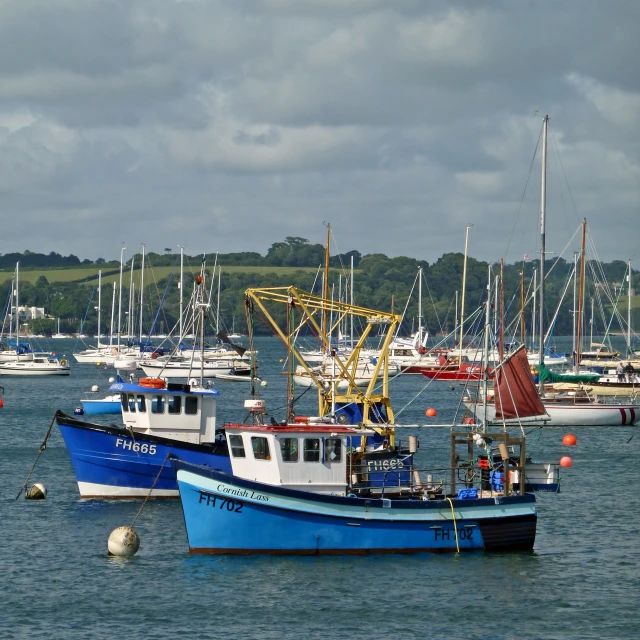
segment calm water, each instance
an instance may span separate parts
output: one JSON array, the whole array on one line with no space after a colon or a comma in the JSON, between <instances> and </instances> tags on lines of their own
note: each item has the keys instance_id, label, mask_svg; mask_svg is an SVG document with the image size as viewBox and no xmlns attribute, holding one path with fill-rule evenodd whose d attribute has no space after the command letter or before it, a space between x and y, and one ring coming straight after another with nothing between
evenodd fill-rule
<instances>
[{"instance_id":1,"label":"calm water","mask_svg":"<svg viewBox=\"0 0 640 640\"><path fill-rule=\"evenodd\" d=\"M531 435L527 448L537 459L556 460L569 452L575 465L563 473L561 494L539 496L539 521L535 549L532 553L313 558L252 558L189 556L179 501L148 503L135 526L141 538L141 550L129 561L107 557L107 536L117 526L131 524L141 502L80 501L69 457L56 426L31 481L45 482L50 494L45 502L13 500L32 465L56 408L72 412L94 383L106 391L111 370L74 363L69 378L29 379L3 378L5 408L0 409L0 444L2 540L0 556L0 638L172 638L466 638L640 638L640 551L640 490L636 479L640 440L635 428L573 429L579 444L568 451L561 443L566 430L550 429ZM268 387L263 389L269 411L282 419L284 376L280 374L282 352L276 339L261 339L258 345ZM401 423L424 423L424 409L435 406L443 423L453 417L459 393L442 384L433 384L401 413ZM218 383L220 419L244 419L245 383ZM449 434L444 429L420 430L419 464L446 461ZM400 378L391 389L397 412L426 385L420 376ZM57 341L56 351L70 354L73 341ZM302 399L313 407L313 391Z\"/></svg>"}]
</instances>

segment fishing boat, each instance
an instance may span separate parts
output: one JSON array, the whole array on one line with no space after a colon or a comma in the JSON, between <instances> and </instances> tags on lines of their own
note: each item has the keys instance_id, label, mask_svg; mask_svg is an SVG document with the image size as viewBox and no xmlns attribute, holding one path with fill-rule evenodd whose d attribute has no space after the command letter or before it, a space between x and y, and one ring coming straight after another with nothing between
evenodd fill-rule
<instances>
[{"instance_id":1,"label":"fishing boat","mask_svg":"<svg viewBox=\"0 0 640 640\"><path fill-rule=\"evenodd\" d=\"M56 419L72 462L81 498L134 498L138 497L169 498L179 496L175 473L166 461L169 454L177 455L182 459L228 471L230 467L227 445L223 433L216 425L216 403L219 392L203 385L201 380L192 379L186 384L172 383L158 377L149 377L133 382L117 382L111 385L109 392L119 395L123 426L94 424L57 411ZM204 263L200 274L196 278L194 302L200 309L200 321L204 323Z\"/></svg>"},{"instance_id":2,"label":"fishing boat","mask_svg":"<svg viewBox=\"0 0 640 640\"><path fill-rule=\"evenodd\" d=\"M460 446L473 450L473 441L470 432L452 432L450 468L434 482L435 469L426 477L408 461L372 474L372 464L362 464L362 452L357 443L371 434L372 430L334 425L236 425L226 425L231 455L231 474L173 458L170 465L176 470L190 553L195 554L264 554L325 555L348 554L530 550L534 545L537 519L535 495L524 493L524 474L520 474L518 485L514 482L518 469L514 468L500 490L497 485L483 490L467 480L458 488L456 478L467 470L457 453ZM524 439L514 439L510 442L519 446L523 454Z\"/></svg>"},{"instance_id":3,"label":"fishing boat","mask_svg":"<svg viewBox=\"0 0 640 640\"><path fill-rule=\"evenodd\" d=\"M69 375L71 372L69 364L67 360L63 358L51 357L42 357L38 356L29 360L8 362L0 362L0 375L11 376L34 376L57 375Z\"/></svg>"}]
</instances>

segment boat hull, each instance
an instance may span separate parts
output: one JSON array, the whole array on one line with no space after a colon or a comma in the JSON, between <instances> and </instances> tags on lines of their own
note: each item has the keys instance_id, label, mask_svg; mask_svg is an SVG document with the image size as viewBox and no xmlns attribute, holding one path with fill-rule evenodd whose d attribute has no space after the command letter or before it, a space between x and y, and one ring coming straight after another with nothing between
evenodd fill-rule
<instances>
[{"instance_id":1,"label":"boat hull","mask_svg":"<svg viewBox=\"0 0 640 640\"><path fill-rule=\"evenodd\" d=\"M326 555L347 554L439 552L482 551L531 550L534 544L537 518L534 495L460 500L403 500L369 499L322 495L261 484L172 459L171 463L176 467L181 498L191 553L222 554Z\"/></svg>"},{"instance_id":2,"label":"boat hull","mask_svg":"<svg viewBox=\"0 0 640 640\"><path fill-rule=\"evenodd\" d=\"M544 426L631 426L640 421L640 404L619 404L587 403L583 404L543 402L546 412L549 417L544 419ZM495 406L490 403L486 406L487 416L487 424L494 426L503 424L503 422L495 417ZM475 413L477 418L482 420L484 408L481 403L464 403L467 407Z\"/></svg>"},{"instance_id":3,"label":"boat hull","mask_svg":"<svg viewBox=\"0 0 640 640\"><path fill-rule=\"evenodd\" d=\"M164 438L136 433L135 440L127 430L114 426L102 426L81 421L58 413L57 421L71 459L79 489L82 498L138 498L142 497L163 498L178 498L178 490L175 472L167 460L169 453L195 463L209 466L230 472L231 468L226 445L199 445L179 442Z\"/></svg>"}]
</instances>

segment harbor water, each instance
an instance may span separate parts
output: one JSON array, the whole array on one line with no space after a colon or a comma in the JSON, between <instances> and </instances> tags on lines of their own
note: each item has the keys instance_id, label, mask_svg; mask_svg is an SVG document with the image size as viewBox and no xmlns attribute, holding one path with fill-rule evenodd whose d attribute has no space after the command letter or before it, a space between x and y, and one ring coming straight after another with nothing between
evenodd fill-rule
<instances>
[{"instance_id":1,"label":"harbor water","mask_svg":"<svg viewBox=\"0 0 640 640\"><path fill-rule=\"evenodd\" d=\"M142 501L80 501L71 463L56 425L29 483L43 482L49 491L46 501L15 499L34 461L57 408L71 414L96 383L104 393L114 372L95 365L79 365L70 358L73 373L69 377L3 378L4 406L0 411L0 446L2 543L0 547L0 637L7 639L72 639L113 640L120 637L153 639L258 638L262 639L341 638L554 639L639 638L640 634L640 488L637 483L640 440L637 427L571 428L579 443L574 447L562 446L566 428L536 430L528 435L527 450L536 460L557 462L564 454L573 457L573 467L562 470L561 492L538 495L538 531L534 551L503 554L482 553L404 556L326 557L222 557L189 555L179 500L148 501L135 525L142 542L137 556L126 560L107 556L107 539L114 527L132 524ZM417 376L403 376L391 383L391 395L399 423L409 425L452 422L463 388ZM262 376L268 385L259 389L270 413L279 420L285 418L285 351L275 338L257 339ZM423 467L447 464L449 437L448 429L409 427L400 436L419 435L418 466ZM219 382L218 423L245 420L248 382ZM302 396L300 414L315 412L315 390ZM74 341L56 341L56 352L70 356ZM435 419L424 416L428 406L438 410ZM118 422L117 415L104 420Z\"/></svg>"}]
</instances>

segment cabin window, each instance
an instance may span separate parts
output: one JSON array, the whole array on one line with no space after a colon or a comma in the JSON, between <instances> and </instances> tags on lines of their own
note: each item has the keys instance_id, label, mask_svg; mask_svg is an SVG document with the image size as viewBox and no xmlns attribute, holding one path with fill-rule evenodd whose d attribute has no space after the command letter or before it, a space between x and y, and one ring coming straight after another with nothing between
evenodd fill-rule
<instances>
[{"instance_id":1,"label":"cabin window","mask_svg":"<svg viewBox=\"0 0 640 640\"><path fill-rule=\"evenodd\" d=\"M193 396L185 396L185 414L190 415L196 415L198 412L198 401L197 397Z\"/></svg>"},{"instance_id":2,"label":"cabin window","mask_svg":"<svg viewBox=\"0 0 640 640\"><path fill-rule=\"evenodd\" d=\"M123 393L122 395L121 393L121 404L123 412L127 412L129 411L129 407L127 394Z\"/></svg>"},{"instance_id":3,"label":"cabin window","mask_svg":"<svg viewBox=\"0 0 640 640\"><path fill-rule=\"evenodd\" d=\"M135 394L128 394L128 397L129 409L131 412L135 412L136 408Z\"/></svg>"},{"instance_id":4,"label":"cabin window","mask_svg":"<svg viewBox=\"0 0 640 640\"><path fill-rule=\"evenodd\" d=\"M251 440L255 460L271 460L270 456L268 443L267 438L263 437L257 437L253 436Z\"/></svg>"},{"instance_id":5,"label":"cabin window","mask_svg":"<svg viewBox=\"0 0 640 640\"><path fill-rule=\"evenodd\" d=\"M326 438L325 441L325 462L340 462L342 459L342 440L338 438Z\"/></svg>"},{"instance_id":6,"label":"cabin window","mask_svg":"<svg viewBox=\"0 0 640 640\"><path fill-rule=\"evenodd\" d=\"M152 407L151 409L152 413L160 414L164 413L165 400L164 396L159 395L153 397L152 402Z\"/></svg>"},{"instance_id":7,"label":"cabin window","mask_svg":"<svg viewBox=\"0 0 640 640\"><path fill-rule=\"evenodd\" d=\"M231 435L229 438L229 442L231 450L231 453L234 458L245 458L246 456L242 436L236 435Z\"/></svg>"},{"instance_id":8,"label":"cabin window","mask_svg":"<svg viewBox=\"0 0 640 640\"><path fill-rule=\"evenodd\" d=\"M173 396L169 398L167 405L169 415L170 414L179 414L181 410L181 396Z\"/></svg>"},{"instance_id":9,"label":"cabin window","mask_svg":"<svg viewBox=\"0 0 640 640\"><path fill-rule=\"evenodd\" d=\"M138 395L138 400L137 411L142 413L147 411L146 410L146 403L145 396L143 395Z\"/></svg>"},{"instance_id":10,"label":"cabin window","mask_svg":"<svg viewBox=\"0 0 640 640\"><path fill-rule=\"evenodd\" d=\"M303 450L303 458L305 462L320 462L320 440L316 438L311 439L307 437L304 441Z\"/></svg>"},{"instance_id":11,"label":"cabin window","mask_svg":"<svg viewBox=\"0 0 640 640\"><path fill-rule=\"evenodd\" d=\"M283 462L298 462L299 458L299 442L297 438L281 438L280 441L280 446L282 458Z\"/></svg>"}]
</instances>

